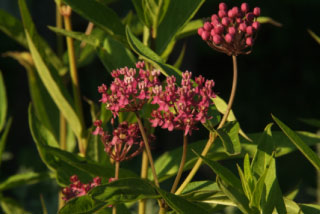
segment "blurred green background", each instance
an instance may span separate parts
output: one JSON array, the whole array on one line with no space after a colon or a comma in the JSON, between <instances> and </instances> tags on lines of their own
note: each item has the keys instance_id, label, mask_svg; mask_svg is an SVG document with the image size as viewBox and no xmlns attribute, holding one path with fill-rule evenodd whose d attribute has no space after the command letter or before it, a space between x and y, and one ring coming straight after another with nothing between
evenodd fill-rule
<instances>
[{"instance_id":1,"label":"blurred green background","mask_svg":"<svg viewBox=\"0 0 320 214\"><path fill-rule=\"evenodd\" d=\"M247 133L261 132L268 123L272 121L270 114L274 114L292 128L296 130L306 130L316 133L316 129L301 122L300 118L313 118L320 119L320 47L308 33L307 28L312 30L320 36L319 0L273 0L269 1L247 1L251 7L258 6L262 9L261 15L270 17L283 24L281 28L268 24L263 24L251 54L238 57L239 74L238 89L233 109L243 130ZM3 72L8 96L9 108L9 115L13 117L13 124L8 139L6 150L8 160L4 161L0 170L0 181L13 174L29 170L40 171L45 171L46 167L42 163L37 152L28 127L27 109L30 99L25 69L12 59L0 57L0 68ZM193 35L179 42L168 62L173 63L180 52L183 45L186 44L186 54L182 64L181 70L189 70L197 75L201 74L210 79L215 79L215 92L227 101L231 89L232 73L232 61L230 57L212 50L197 35ZM300 192L297 198L297 202L315 202L316 171L298 151L278 159L278 176L283 192L287 192L300 184ZM9 196L17 199L25 208L33 213L41 213L40 194L44 196L49 213L55 213L57 200L57 186L50 181L5 192ZM55 50L56 36L46 26L55 26L55 5L53 0L28 0L28 4L39 32ZM97 57L92 63L79 70L82 95L98 102L97 86L104 82L108 79L108 74ZM157 131L156 134L166 133L157 139L155 144L156 154L180 145L179 139L180 134ZM24 49L0 31L0 54L10 51L23 51ZM218 1L211 1L207 0L198 13L195 18L209 17L218 10ZM130 0L119 0L109 5L122 17L133 8ZM0 8L19 18L18 1L8 0L0 0ZM84 31L87 24L86 20L74 13L72 18L74 31ZM203 168L196 179L212 178L215 176ZM194 132L194 139L205 138L207 134L203 131ZM234 5L240 6L240 1L225 1L229 6ZM225 161L228 166L235 167L234 161ZM132 164L139 165L138 161L133 161ZM89 119L86 124L91 125Z\"/></svg>"}]
</instances>

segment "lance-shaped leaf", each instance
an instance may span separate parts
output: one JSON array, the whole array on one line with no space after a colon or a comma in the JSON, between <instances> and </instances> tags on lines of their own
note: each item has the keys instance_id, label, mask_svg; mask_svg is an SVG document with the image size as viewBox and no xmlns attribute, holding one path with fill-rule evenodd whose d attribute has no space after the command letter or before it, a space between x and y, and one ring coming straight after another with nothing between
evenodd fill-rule
<instances>
[{"instance_id":1,"label":"lance-shaped leaf","mask_svg":"<svg viewBox=\"0 0 320 214\"><path fill-rule=\"evenodd\" d=\"M205 209L203 208L199 205L195 203L191 202L186 199L182 197L165 191L161 189L157 189L157 190L161 195L168 205L169 206L177 213L191 214L198 213L208 214L209 212Z\"/></svg>"},{"instance_id":2,"label":"lance-shaped leaf","mask_svg":"<svg viewBox=\"0 0 320 214\"><path fill-rule=\"evenodd\" d=\"M176 34L189 22L199 9L204 2L204 0L175 0L170 2L168 9L161 23L158 28L158 32L156 40L156 53L162 54L171 41L175 39Z\"/></svg>"},{"instance_id":3,"label":"lance-shaped leaf","mask_svg":"<svg viewBox=\"0 0 320 214\"><path fill-rule=\"evenodd\" d=\"M8 120L3 132L1 133L0 138L0 166L1 166L3 154L5 149L5 144L6 146L7 139L12 122L12 118L8 118L10 119Z\"/></svg>"},{"instance_id":4,"label":"lance-shaped leaf","mask_svg":"<svg viewBox=\"0 0 320 214\"><path fill-rule=\"evenodd\" d=\"M95 24L108 33L116 38L122 40L120 41L125 41L125 33L124 26L121 22L120 18L118 16L113 10L97 1L77 0L64 0L62 1L69 5L75 11L82 16Z\"/></svg>"},{"instance_id":5,"label":"lance-shaped leaf","mask_svg":"<svg viewBox=\"0 0 320 214\"><path fill-rule=\"evenodd\" d=\"M228 155L233 155L240 154L241 150L241 147L238 133L240 128L239 123L235 121L231 122L229 122L225 124L222 128L216 130L216 132L222 141L224 147Z\"/></svg>"},{"instance_id":6,"label":"lance-shaped leaf","mask_svg":"<svg viewBox=\"0 0 320 214\"><path fill-rule=\"evenodd\" d=\"M0 9L0 30L18 43L27 49L28 49L28 45L25 34L25 31L21 22L21 21L16 18L10 14ZM44 53L48 59L49 64L52 66L57 70L58 70L60 75L64 75L67 71L67 69L63 64L62 62L53 51L51 48L43 38L38 35L39 45L40 43L41 47L44 51Z\"/></svg>"},{"instance_id":7,"label":"lance-shaped leaf","mask_svg":"<svg viewBox=\"0 0 320 214\"><path fill-rule=\"evenodd\" d=\"M19 5L21 14L25 28L26 34L27 39L31 54L39 75L43 83L47 89L50 95L59 109L63 114L70 125L72 129L78 138L83 136L84 127L81 126L80 120L73 107L71 103L71 99L69 94L67 90L63 85L61 80L53 68L49 69L45 60L43 50L39 44L39 39L35 27L33 23L26 4L25 0L19 0Z\"/></svg>"},{"instance_id":8,"label":"lance-shaped leaf","mask_svg":"<svg viewBox=\"0 0 320 214\"><path fill-rule=\"evenodd\" d=\"M319 44L320 44L320 37L314 33L314 32L309 29L308 28L308 32L315 41Z\"/></svg>"},{"instance_id":9,"label":"lance-shaped leaf","mask_svg":"<svg viewBox=\"0 0 320 214\"><path fill-rule=\"evenodd\" d=\"M316 153L304 142L303 141L297 134L282 122L279 119L272 115L272 117L277 124L281 129L287 136L291 141L302 153L310 162L317 170L320 170L320 160Z\"/></svg>"},{"instance_id":10,"label":"lance-shaped leaf","mask_svg":"<svg viewBox=\"0 0 320 214\"><path fill-rule=\"evenodd\" d=\"M67 202L65 206L59 210L59 214L67 214L71 213L78 214L89 214L94 213L98 210L105 206L105 203L98 201L93 200L91 196L87 195L85 195L83 196L74 198Z\"/></svg>"},{"instance_id":11,"label":"lance-shaped leaf","mask_svg":"<svg viewBox=\"0 0 320 214\"><path fill-rule=\"evenodd\" d=\"M8 104L7 103L7 98L5 85L2 73L0 70L0 134L4 127L6 120Z\"/></svg>"},{"instance_id":12,"label":"lance-shaped leaf","mask_svg":"<svg viewBox=\"0 0 320 214\"><path fill-rule=\"evenodd\" d=\"M0 184L0 192L20 186L26 185L30 185L46 179L48 179L50 178L49 173L45 172L46 173L27 172L26 173L18 174L11 176L2 182Z\"/></svg>"},{"instance_id":13,"label":"lance-shaped leaf","mask_svg":"<svg viewBox=\"0 0 320 214\"><path fill-rule=\"evenodd\" d=\"M0 203L1 207L4 212L4 213L11 214L30 214L30 212L26 211L18 202L11 198L6 197L2 197L0 194Z\"/></svg>"},{"instance_id":14,"label":"lance-shaped leaf","mask_svg":"<svg viewBox=\"0 0 320 214\"><path fill-rule=\"evenodd\" d=\"M83 33L71 31L68 31L61 29L53 27L48 27L53 31L60 34L85 42L89 45L93 46L96 50L96 52L100 59L103 64L109 72L115 69L127 66L132 67L136 64L136 59L130 50L127 49L123 44L109 36L97 29L90 35L86 35Z\"/></svg>"},{"instance_id":15,"label":"lance-shaped leaf","mask_svg":"<svg viewBox=\"0 0 320 214\"><path fill-rule=\"evenodd\" d=\"M142 199L151 198L159 198L159 195L156 190L154 186L147 181L137 178L126 178L122 179L119 179L110 183L103 185L98 186L90 191L89 194L92 198L96 200L103 201L108 205L112 204L116 204L137 201Z\"/></svg>"}]
</instances>

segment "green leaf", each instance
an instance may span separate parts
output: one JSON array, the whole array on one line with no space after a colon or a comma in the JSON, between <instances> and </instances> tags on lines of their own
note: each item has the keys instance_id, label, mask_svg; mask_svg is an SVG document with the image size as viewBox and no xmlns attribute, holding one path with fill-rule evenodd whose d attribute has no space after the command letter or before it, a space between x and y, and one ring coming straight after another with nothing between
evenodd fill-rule
<instances>
[{"instance_id":1,"label":"green leaf","mask_svg":"<svg viewBox=\"0 0 320 214\"><path fill-rule=\"evenodd\" d=\"M181 31L185 25L189 22L199 9L204 2L204 0L175 0L170 2L167 12L158 28L158 32L156 40L156 53L162 54L171 41L175 39L176 34Z\"/></svg>"},{"instance_id":2,"label":"green leaf","mask_svg":"<svg viewBox=\"0 0 320 214\"><path fill-rule=\"evenodd\" d=\"M197 204L189 201L180 196L178 196L160 189L156 190L161 194L162 198L166 201L167 205L171 207L175 212L179 213L190 214L199 213L204 214L209 213L208 211Z\"/></svg>"},{"instance_id":3,"label":"green leaf","mask_svg":"<svg viewBox=\"0 0 320 214\"><path fill-rule=\"evenodd\" d=\"M246 180L247 180L251 191L253 190L254 182L254 178L252 172L252 170L250 164L249 156L247 153L244 158L244 176Z\"/></svg>"},{"instance_id":4,"label":"green leaf","mask_svg":"<svg viewBox=\"0 0 320 214\"><path fill-rule=\"evenodd\" d=\"M249 182L246 178L242 170L238 164L237 165L238 173L239 173L242 186L242 188L247 198L250 200L252 199L252 194L253 190L250 187Z\"/></svg>"},{"instance_id":5,"label":"green leaf","mask_svg":"<svg viewBox=\"0 0 320 214\"><path fill-rule=\"evenodd\" d=\"M314 33L314 32L309 29L308 28L308 32L315 41L319 44L320 44L320 37Z\"/></svg>"},{"instance_id":6,"label":"green leaf","mask_svg":"<svg viewBox=\"0 0 320 214\"><path fill-rule=\"evenodd\" d=\"M28 45L25 34L25 30L20 20L19 20L10 14L0 9L0 30L2 31L21 45L27 49L28 49ZM51 66L52 66L57 70L58 70L60 75L63 75L67 72L67 68L64 66L62 62L43 38L38 35L37 34L39 44L44 51L43 51Z\"/></svg>"},{"instance_id":7,"label":"green leaf","mask_svg":"<svg viewBox=\"0 0 320 214\"><path fill-rule=\"evenodd\" d=\"M75 11L82 16L95 24L105 31L109 34L122 41L125 41L125 37L124 39L125 34L124 27L120 19L116 13L113 10L97 1L79 0L64 0L62 1L69 5Z\"/></svg>"},{"instance_id":8,"label":"green leaf","mask_svg":"<svg viewBox=\"0 0 320 214\"><path fill-rule=\"evenodd\" d=\"M301 210L304 211L302 212L306 214L311 213L309 214L314 213L320 213L320 205L312 204L300 204Z\"/></svg>"},{"instance_id":9,"label":"green leaf","mask_svg":"<svg viewBox=\"0 0 320 214\"><path fill-rule=\"evenodd\" d=\"M26 52L7 52L5 55L13 58L19 62L26 70L27 74L31 99L33 103L37 117L41 119L42 123L55 135L56 139L58 139L59 125L59 120L57 120L59 113L57 108L40 79L40 78L35 69L30 53Z\"/></svg>"},{"instance_id":10,"label":"green leaf","mask_svg":"<svg viewBox=\"0 0 320 214\"><path fill-rule=\"evenodd\" d=\"M299 120L301 120L301 121L309 125L320 129L320 120L312 118L303 118Z\"/></svg>"},{"instance_id":11,"label":"green leaf","mask_svg":"<svg viewBox=\"0 0 320 214\"><path fill-rule=\"evenodd\" d=\"M199 28L203 26L203 20L201 19L196 19L198 20L193 20L187 23L178 33L176 37L178 37L175 39L180 39L197 33L198 28Z\"/></svg>"},{"instance_id":12,"label":"green leaf","mask_svg":"<svg viewBox=\"0 0 320 214\"><path fill-rule=\"evenodd\" d=\"M128 42L133 51L135 52L145 60L151 63L157 68L161 70L162 74L166 76L176 75L177 79L181 79L181 74L182 72L178 69L170 65L164 63L163 59L148 47L143 44L139 39L132 34L131 30L127 27L126 30L126 34Z\"/></svg>"},{"instance_id":13,"label":"green leaf","mask_svg":"<svg viewBox=\"0 0 320 214\"><path fill-rule=\"evenodd\" d=\"M186 49L186 44L184 44L181 51L180 52L179 56L178 57L173 66L177 68L179 68L181 65L182 64Z\"/></svg>"},{"instance_id":14,"label":"green leaf","mask_svg":"<svg viewBox=\"0 0 320 214\"><path fill-rule=\"evenodd\" d=\"M241 192L238 191L234 186L226 184L220 177L218 177L217 182L220 189L227 195L229 199L237 205L237 209L238 208L244 213L250 213L254 214L255 212L251 209L249 207L249 202L245 195Z\"/></svg>"},{"instance_id":15,"label":"green leaf","mask_svg":"<svg viewBox=\"0 0 320 214\"><path fill-rule=\"evenodd\" d=\"M28 185L34 184L46 179L49 179L50 177L48 173L42 173L28 172L26 173L18 174L11 176L4 181L0 183L0 192L6 190L14 188L19 186Z\"/></svg>"},{"instance_id":16,"label":"green leaf","mask_svg":"<svg viewBox=\"0 0 320 214\"><path fill-rule=\"evenodd\" d=\"M320 170L320 160L316 153L310 149L310 147L292 130L277 118L276 117L272 115L272 117L274 120L291 141L302 153L310 162L317 170Z\"/></svg>"},{"instance_id":17,"label":"green leaf","mask_svg":"<svg viewBox=\"0 0 320 214\"><path fill-rule=\"evenodd\" d=\"M154 186L147 181L137 178L123 178L104 185L97 186L89 192L93 199L105 202L109 205L121 203L132 202L143 199L149 198L160 198Z\"/></svg>"},{"instance_id":18,"label":"green leaf","mask_svg":"<svg viewBox=\"0 0 320 214\"><path fill-rule=\"evenodd\" d=\"M266 23L272 24L273 25L277 27L282 27L282 24L277 21L276 21L270 17L265 17L261 16L259 17L258 17L257 21L258 21L263 24Z\"/></svg>"},{"instance_id":19,"label":"green leaf","mask_svg":"<svg viewBox=\"0 0 320 214\"><path fill-rule=\"evenodd\" d=\"M183 195L197 191L219 191L218 187L216 183L212 181L207 180L205 181L197 181L189 183L183 190L182 193Z\"/></svg>"},{"instance_id":20,"label":"green leaf","mask_svg":"<svg viewBox=\"0 0 320 214\"><path fill-rule=\"evenodd\" d=\"M6 90L4 81L3 76L1 70L0 71L0 134L4 126L6 121L7 111L8 106L7 101Z\"/></svg>"},{"instance_id":21,"label":"green leaf","mask_svg":"<svg viewBox=\"0 0 320 214\"><path fill-rule=\"evenodd\" d=\"M99 29L95 30L95 34L87 35L83 33L71 31L72 32L61 29L53 27L48 27L53 31L60 34L85 42L89 45L93 46L96 50L97 54L102 62L109 72L115 69L127 66L130 67L135 67L136 59L130 50L129 50L121 43L111 37L107 35Z\"/></svg>"},{"instance_id":22,"label":"green leaf","mask_svg":"<svg viewBox=\"0 0 320 214\"><path fill-rule=\"evenodd\" d=\"M59 214L68 214L72 213L77 214L85 214L94 213L98 210L105 206L105 203L96 201L91 198L91 196L87 195L83 195L85 196L77 197L67 202L65 206L60 209Z\"/></svg>"},{"instance_id":23,"label":"green leaf","mask_svg":"<svg viewBox=\"0 0 320 214\"><path fill-rule=\"evenodd\" d=\"M203 159L203 160L216 174L218 176L228 185L233 187L240 192L242 192L242 188L241 181L228 169L218 163L207 158L197 154L197 155Z\"/></svg>"},{"instance_id":24,"label":"green leaf","mask_svg":"<svg viewBox=\"0 0 320 214\"><path fill-rule=\"evenodd\" d=\"M6 143L10 128L11 128L12 122L12 118L9 118L9 119L2 134L0 138L0 165L1 167L2 157L4 156L2 156L4 152Z\"/></svg>"},{"instance_id":25,"label":"green leaf","mask_svg":"<svg viewBox=\"0 0 320 214\"><path fill-rule=\"evenodd\" d=\"M60 110L63 114L78 138L83 136L84 127L81 126L80 120L75 111L70 101L71 99L66 88L63 85L56 73L49 70L43 57L44 56L43 51L40 46L38 42L38 37L35 28L34 24L33 24L28 10L26 5L25 0L19 0L19 5L21 14L26 31L26 35L30 50L38 73L43 83L47 89L52 98Z\"/></svg>"},{"instance_id":26,"label":"green leaf","mask_svg":"<svg viewBox=\"0 0 320 214\"><path fill-rule=\"evenodd\" d=\"M29 214L31 213L23 209L23 207L19 204L14 199L6 197L1 197L0 195L0 204L3 211L7 214Z\"/></svg>"},{"instance_id":27,"label":"green leaf","mask_svg":"<svg viewBox=\"0 0 320 214\"><path fill-rule=\"evenodd\" d=\"M241 147L239 137L238 135L240 127L238 122L234 121L233 122L229 122L227 123L221 128L217 130L216 131L216 132L222 141L224 147L228 155L233 155L240 154L241 150Z\"/></svg>"}]
</instances>

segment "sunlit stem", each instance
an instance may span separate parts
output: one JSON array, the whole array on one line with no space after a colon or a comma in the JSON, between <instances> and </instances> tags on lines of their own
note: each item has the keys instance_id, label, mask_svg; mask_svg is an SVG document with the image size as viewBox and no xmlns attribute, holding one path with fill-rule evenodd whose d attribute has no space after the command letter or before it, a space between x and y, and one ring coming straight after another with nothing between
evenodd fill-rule
<instances>
[{"instance_id":1,"label":"sunlit stem","mask_svg":"<svg viewBox=\"0 0 320 214\"><path fill-rule=\"evenodd\" d=\"M228 103L226 111L223 117L218 126L218 129L222 127L225 123L231 110L236 92L237 80L237 75L238 71L237 66L237 60L235 55L232 56L233 62L233 80L231 94ZM199 157L194 166L184 181L175 193L179 195L187 185L189 183L190 183L193 178L200 167L202 163L202 159L200 158ZM201 154L202 156L206 156L210 149L213 143L217 136L218 135L211 132L210 131L209 138L206 145Z\"/></svg>"},{"instance_id":2,"label":"sunlit stem","mask_svg":"<svg viewBox=\"0 0 320 214\"><path fill-rule=\"evenodd\" d=\"M77 70L75 52L74 48L73 39L70 37L66 37L67 43L68 54L69 62L69 66L72 85L74 99L75 101L75 109L78 115L80 120L81 126L84 130L84 122L82 105L81 98L80 89ZM63 15L65 28L68 31L72 31L71 18L71 8L68 6L62 6L61 9L61 14ZM79 150L82 155L85 156L86 144L86 138L82 136L78 140L79 146Z\"/></svg>"},{"instance_id":3,"label":"sunlit stem","mask_svg":"<svg viewBox=\"0 0 320 214\"><path fill-rule=\"evenodd\" d=\"M148 175L148 156L146 150L144 150L142 154L141 172L141 177L142 179L146 179ZM139 203L139 214L145 214L146 200L140 200Z\"/></svg>"},{"instance_id":4,"label":"sunlit stem","mask_svg":"<svg viewBox=\"0 0 320 214\"><path fill-rule=\"evenodd\" d=\"M188 136L184 135L183 138L183 149L182 156L180 164L177 175L176 176L174 183L171 189L171 193L174 193L175 192L180 180L181 176L183 172L183 169L185 164L187 152Z\"/></svg>"},{"instance_id":5,"label":"sunlit stem","mask_svg":"<svg viewBox=\"0 0 320 214\"><path fill-rule=\"evenodd\" d=\"M119 161L115 161L115 180L118 180L119 176L120 162ZM112 210L112 214L116 214L117 213L116 206L117 205L113 205Z\"/></svg>"}]
</instances>

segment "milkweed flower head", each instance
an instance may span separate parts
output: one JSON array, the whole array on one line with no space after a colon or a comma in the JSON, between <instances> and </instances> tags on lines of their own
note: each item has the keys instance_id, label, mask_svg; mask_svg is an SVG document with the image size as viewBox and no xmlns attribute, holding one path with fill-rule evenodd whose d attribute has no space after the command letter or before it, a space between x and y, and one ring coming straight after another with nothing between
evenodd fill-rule
<instances>
[{"instance_id":1,"label":"milkweed flower head","mask_svg":"<svg viewBox=\"0 0 320 214\"><path fill-rule=\"evenodd\" d=\"M110 86L109 91L105 83L98 87L98 92L101 93L102 97L99 101L106 104L106 108L112 111L114 118L118 115L119 111L132 111L132 112L140 110L145 103L150 99L151 89L155 86L160 84L158 78L160 74L160 70L153 70L151 71L144 69L145 63L141 61L141 62L136 63L136 68L130 68L126 67L118 69L112 71L112 76L114 79Z\"/></svg>"},{"instance_id":2,"label":"milkweed flower head","mask_svg":"<svg viewBox=\"0 0 320 214\"><path fill-rule=\"evenodd\" d=\"M251 12L247 3L242 3L240 7L233 7L229 9L225 3L220 3L218 13L212 15L210 20L205 21L203 27L198 29L198 34L209 46L218 51L230 55L249 54L254 43L258 31L260 27L260 23L256 20L260 15L260 7L255 7Z\"/></svg>"},{"instance_id":3,"label":"milkweed flower head","mask_svg":"<svg viewBox=\"0 0 320 214\"><path fill-rule=\"evenodd\" d=\"M82 184L77 175L74 175L70 177L70 181L71 183L69 186L62 189L63 198L62 199L66 201L67 201L73 198L82 196L84 195L93 188L100 185L101 183L101 179L102 178L98 177L93 178L92 182L90 182L87 184Z\"/></svg>"},{"instance_id":4,"label":"milkweed flower head","mask_svg":"<svg viewBox=\"0 0 320 214\"><path fill-rule=\"evenodd\" d=\"M117 128L113 130L112 136L110 135L101 127L102 123L99 119L93 123L96 128L93 134L95 135L99 135L103 144L105 148L105 152L114 160L119 162L123 161L128 160L136 156L142 152L144 147L144 143L141 136L139 128L137 123L130 124L125 121L119 124ZM153 136L149 137L152 141Z\"/></svg>"},{"instance_id":5,"label":"milkweed flower head","mask_svg":"<svg viewBox=\"0 0 320 214\"><path fill-rule=\"evenodd\" d=\"M182 74L181 86L177 86L175 76L170 76L166 78L166 87L159 86L153 87L153 97L152 104L158 104L158 109L152 111L150 121L153 127L159 126L170 131L175 129L184 130L184 135L190 134L191 136L192 130L197 129L195 125L199 122L204 123L210 118L207 114L209 107L212 102L211 98L215 97L212 87L214 86L214 80L207 80L201 75L195 79L196 86L194 86L191 79L192 73L187 71Z\"/></svg>"}]
</instances>

